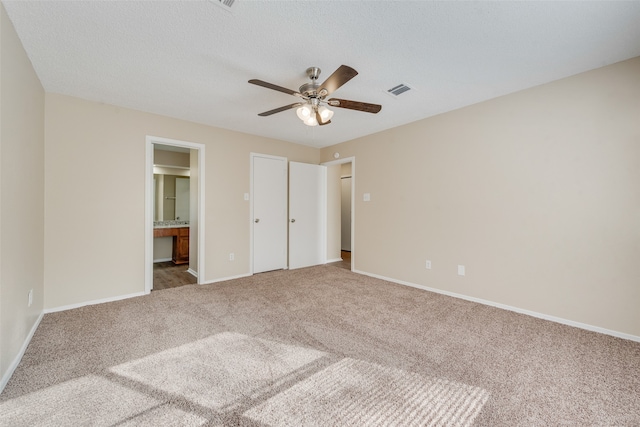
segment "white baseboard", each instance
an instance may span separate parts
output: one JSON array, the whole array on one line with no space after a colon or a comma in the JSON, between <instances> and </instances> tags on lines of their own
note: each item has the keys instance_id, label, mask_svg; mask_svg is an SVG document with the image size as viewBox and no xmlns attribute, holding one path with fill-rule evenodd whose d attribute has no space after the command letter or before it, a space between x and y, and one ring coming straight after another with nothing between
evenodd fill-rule
<instances>
[{"instance_id":1,"label":"white baseboard","mask_svg":"<svg viewBox=\"0 0 640 427\"><path fill-rule=\"evenodd\" d=\"M164 262L172 261L172 258L163 258L159 259L155 259L154 258L153 263L157 263Z\"/></svg>"},{"instance_id":2,"label":"white baseboard","mask_svg":"<svg viewBox=\"0 0 640 427\"><path fill-rule=\"evenodd\" d=\"M91 305L99 304L116 301L135 297L147 295L145 292L139 292L137 293L129 294L112 297L96 300L88 301L80 303L63 306L45 309L44 312L45 314L73 309Z\"/></svg>"},{"instance_id":3,"label":"white baseboard","mask_svg":"<svg viewBox=\"0 0 640 427\"><path fill-rule=\"evenodd\" d=\"M252 276L253 275L249 273L245 273L247 274L244 274L232 276L221 278L215 279L211 281L200 283L201 285L205 285L217 283L231 280L236 279Z\"/></svg>"},{"instance_id":4,"label":"white baseboard","mask_svg":"<svg viewBox=\"0 0 640 427\"><path fill-rule=\"evenodd\" d=\"M335 258L333 259L327 260L326 263L330 263L343 261L343 259L341 258Z\"/></svg>"},{"instance_id":5,"label":"white baseboard","mask_svg":"<svg viewBox=\"0 0 640 427\"><path fill-rule=\"evenodd\" d=\"M190 268L187 270L187 274L188 273L197 278L198 277L198 273L194 270Z\"/></svg>"},{"instance_id":6,"label":"white baseboard","mask_svg":"<svg viewBox=\"0 0 640 427\"><path fill-rule=\"evenodd\" d=\"M445 295L502 309L515 312L550 321L590 331L604 334L636 342L640 342L640 336L636 336L587 324L566 319L554 316L536 312L486 300L446 291L396 279L383 276L358 270L351 270L355 273L364 275L399 284L416 288L427 291Z\"/></svg>"},{"instance_id":7,"label":"white baseboard","mask_svg":"<svg viewBox=\"0 0 640 427\"><path fill-rule=\"evenodd\" d=\"M29 344L43 317L45 313L43 310L40 314L32 327L23 344L19 352L14 359L8 369L2 377L0 381L0 392L1 394L11 377L17 368L21 360L24 355Z\"/></svg>"}]
</instances>

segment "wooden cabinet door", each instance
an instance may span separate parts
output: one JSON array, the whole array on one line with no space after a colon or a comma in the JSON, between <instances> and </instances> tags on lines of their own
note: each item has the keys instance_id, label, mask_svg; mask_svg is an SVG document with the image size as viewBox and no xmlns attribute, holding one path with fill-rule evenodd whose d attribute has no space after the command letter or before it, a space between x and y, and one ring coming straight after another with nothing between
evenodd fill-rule
<instances>
[{"instance_id":1,"label":"wooden cabinet door","mask_svg":"<svg viewBox=\"0 0 640 427\"><path fill-rule=\"evenodd\" d=\"M177 228L178 231L177 234L174 238L173 255L173 262L176 264L184 264L189 262L189 227Z\"/></svg>"}]
</instances>

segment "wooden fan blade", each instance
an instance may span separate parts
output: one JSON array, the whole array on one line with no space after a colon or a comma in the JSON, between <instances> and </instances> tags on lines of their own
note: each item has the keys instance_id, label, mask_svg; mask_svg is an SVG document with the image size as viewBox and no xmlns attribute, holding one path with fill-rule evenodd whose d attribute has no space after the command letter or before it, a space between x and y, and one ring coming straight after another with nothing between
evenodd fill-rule
<instances>
[{"instance_id":1,"label":"wooden fan blade","mask_svg":"<svg viewBox=\"0 0 640 427\"><path fill-rule=\"evenodd\" d=\"M322 118L319 112L317 110L315 114L316 115L316 119L318 123L318 125L323 126L328 124L331 123L331 120L329 120L325 122L322 121Z\"/></svg>"},{"instance_id":2,"label":"wooden fan blade","mask_svg":"<svg viewBox=\"0 0 640 427\"><path fill-rule=\"evenodd\" d=\"M337 107L372 113L377 113L381 110L382 106L377 104L373 104L348 100L331 98L326 102L332 106Z\"/></svg>"},{"instance_id":3,"label":"wooden fan blade","mask_svg":"<svg viewBox=\"0 0 640 427\"><path fill-rule=\"evenodd\" d=\"M341 65L338 69L321 84L318 89L318 93L320 97L324 97L330 94L339 88L350 80L358 74L356 70L350 67L345 65Z\"/></svg>"},{"instance_id":4,"label":"wooden fan blade","mask_svg":"<svg viewBox=\"0 0 640 427\"><path fill-rule=\"evenodd\" d=\"M301 93L286 88L257 79L253 79L248 81L249 83L253 84L267 88L285 93L296 96L301 96Z\"/></svg>"},{"instance_id":5,"label":"wooden fan blade","mask_svg":"<svg viewBox=\"0 0 640 427\"><path fill-rule=\"evenodd\" d=\"M296 103L281 107L271 110L258 114L259 116L263 116L263 117L267 116L284 111L298 107L299 107L305 104L303 103Z\"/></svg>"}]
</instances>

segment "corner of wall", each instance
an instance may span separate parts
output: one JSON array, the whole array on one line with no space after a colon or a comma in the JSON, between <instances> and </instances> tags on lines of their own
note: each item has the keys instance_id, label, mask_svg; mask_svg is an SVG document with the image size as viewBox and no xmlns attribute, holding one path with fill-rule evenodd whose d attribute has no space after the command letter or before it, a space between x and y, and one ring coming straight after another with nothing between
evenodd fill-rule
<instances>
[{"instance_id":1,"label":"corner of wall","mask_svg":"<svg viewBox=\"0 0 640 427\"><path fill-rule=\"evenodd\" d=\"M26 53L3 5L0 2L0 106L0 165L0 272L0 389L4 388L20 360L43 315L44 297L44 89Z\"/></svg>"}]
</instances>

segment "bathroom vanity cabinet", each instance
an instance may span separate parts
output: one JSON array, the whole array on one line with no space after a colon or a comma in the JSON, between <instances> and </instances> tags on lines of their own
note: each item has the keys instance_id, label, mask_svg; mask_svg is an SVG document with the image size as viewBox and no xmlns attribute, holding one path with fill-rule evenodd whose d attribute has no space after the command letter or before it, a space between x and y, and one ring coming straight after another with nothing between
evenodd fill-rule
<instances>
[{"instance_id":1,"label":"bathroom vanity cabinet","mask_svg":"<svg viewBox=\"0 0 640 427\"><path fill-rule=\"evenodd\" d=\"M154 237L173 237L173 241L172 260L174 264L185 264L189 262L189 226L185 227L176 227L154 228Z\"/></svg>"}]
</instances>

